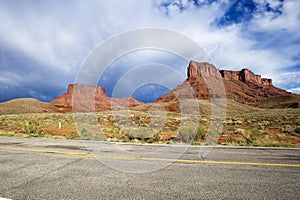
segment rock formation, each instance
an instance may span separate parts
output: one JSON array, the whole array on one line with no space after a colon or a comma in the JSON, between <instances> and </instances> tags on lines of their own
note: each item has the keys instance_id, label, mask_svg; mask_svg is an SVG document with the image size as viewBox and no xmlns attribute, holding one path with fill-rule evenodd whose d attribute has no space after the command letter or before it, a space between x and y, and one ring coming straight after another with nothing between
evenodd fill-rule
<instances>
[{"instance_id":1,"label":"rock formation","mask_svg":"<svg viewBox=\"0 0 300 200\"><path fill-rule=\"evenodd\" d=\"M284 99L285 102L288 98L289 103L282 105L284 107L289 107L289 105L298 105L299 107L299 95L295 95L273 86L271 79L263 78L259 75L257 75L248 69L242 69L241 71L219 70L213 65L205 62L199 62L191 61L187 69L187 79L169 93L157 99L156 102L170 102L171 106L165 110L178 111L178 98L196 98L200 100L209 100L212 98L225 97L233 100L237 102L253 106L267 107L271 107L269 101L278 102ZM298 101L293 103L289 104L293 101ZM274 108L277 105L272 104Z\"/></svg>"},{"instance_id":2,"label":"rock formation","mask_svg":"<svg viewBox=\"0 0 300 200\"><path fill-rule=\"evenodd\" d=\"M204 62L199 62L191 61L187 69L187 78L183 83L179 85L170 92L158 98L155 102L162 103L167 111L179 112L179 101L183 99L189 99L210 100L213 98L225 98L233 100L240 103L253 106L273 108L284 108L289 107L298 108L300 105L300 95L293 94L273 86L271 79L263 78L259 75L257 75L248 69L243 69L240 71L220 70L210 63ZM105 90L98 86L94 86L78 84L69 84L67 92L58 97L50 103L60 110L60 112L71 112L100 111L104 110L129 108L144 104L134 99L133 97L121 99L108 97Z\"/></svg>"},{"instance_id":3,"label":"rock formation","mask_svg":"<svg viewBox=\"0 0 300 200\"><path fill-rule=\"evenodd\" d=\"M82 84L70 84L66 93L63 94L52 101L50 103L55 106L59 108L61 112L69 112L73 111L77 112L96 111L108 110L112 109L117 109L128 108L143 104L143 103L139 101L134 99L133 97L120 99L118 98L111 98L107 96L105 89L98 86L94 86Z\"/></svg>"},{"instance_id":4,"label":"rock formation","mask_svg":"<svg viewBox=\"0 0 300 200\"><path fill-rule=\"evenodd\" d=\"M243 69L240 71L221 70L220 71L223 79L227 81L230 80L239 80L245 83L251 82L258 85L268 86L272 86L272 79L263 78L259 75L254 74L253 72L248 69Z\"/></svg>"},{"instance_id":5,"label":"rock formation","mask_svg":"<svg viewBox=\"0 0 300 200\"><path fill-rule=\"evenodd\" d=\"M200 63L193 61L191 61L188 67L188 79L195 79L199 77L199 76L204 77L209 77L214 78L220 80L222 80L222 77L218 69L213 65L209 63L203 62L205 63Z\"/></svg>"}]
</instances>

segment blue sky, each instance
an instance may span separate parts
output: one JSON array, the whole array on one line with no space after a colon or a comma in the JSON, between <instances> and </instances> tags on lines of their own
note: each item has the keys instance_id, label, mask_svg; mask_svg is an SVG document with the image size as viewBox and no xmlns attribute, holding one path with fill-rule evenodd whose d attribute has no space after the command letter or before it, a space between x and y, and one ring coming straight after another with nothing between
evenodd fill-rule
<instances>
[{"instance_id":1,"label":"blue sky","mask_svg":"<svg viewBox=\"0 0 300 200\"><path fill-rule=\"evenodd\" d=\"M24 0L0 0L0 16L1 20L0 37L0 102L20 97L32 97L44 101L50 101L65 91L68 84L75 82L77 72L87 56L93 49L108 39L122 32L139 28L154 27L172 30L191 38L203 48L217 67L223 69L239 70L246 67L258 74L273 79L274 85L296 93L300 93L300 1L296 0L184 0L180 1L166 0L141 1L137 0L115 1L117 0L107 1L56 0L52 1ZM150 63L159 63L170 66L182 74L182 79L177 80L179 85L186 75L187 62L169 53L158 51L141 50L121 57L109 66L99 81L99 85L106 89L108 94L111 95L119 78L135 66ZM148 84L137 89L133 94L138 99L149 102L171 89L155 84ZM155 76L156 70L152 70ZM163 79L164 75L159 75Z\"/></svg>"}]
</instances>

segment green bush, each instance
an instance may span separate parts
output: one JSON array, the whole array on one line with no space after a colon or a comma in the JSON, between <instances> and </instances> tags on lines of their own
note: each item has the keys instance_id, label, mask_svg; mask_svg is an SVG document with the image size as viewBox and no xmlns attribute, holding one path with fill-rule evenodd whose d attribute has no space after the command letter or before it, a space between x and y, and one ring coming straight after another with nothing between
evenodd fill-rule
<instances>
[{"instance_id":1,"label":"green bush","mask_svg":"<svg viewBox=\"0 0 300 200\"><path fill-rule=\"evenodd\" d=\"M152 139L149 139L148 141L147 139L147 143L152 143L156 142Z\"/></svg>"},{"instance_id":2,"label":"green bush","mask_svg":"<svg viewBox=\"0 0 300 200\"><path fill-rule=\"evenodd\" d=\"M300 126L298 126L293 130L298 134L300 134Z\"/></svg>"},{"instance_id":3,"label":"green bush","mask_svg":"<svg viewBox=\"0 0 300 200\"><path fill-rule=\"evenodd\" d=\"M196 126L183 126L181 127L180 128L178 132L180 139L183 142L190 142L195 139L197 128Z\"/></svg>"},{"instance_id":4,"label":"green bush","mask_svg":"<svg viewBox=\"0 0 300 200\"><path fill-rule=\"evenodd\" d=\"M250 140L252 141L262 138L263 134L262 136L261 131L257 128L252 128L250 131Z\"/></svg>"},{"instance_id":5,"label":"green bush","mask_svg":"<svg viewBox=\"0 0 300 200\"><path fill-rule=\"evenodd\" d=\"M82 128L80 132L82 136L83 135L87 134L87 129L86 128Z\"/></svg>"},{"instance_id":6,"label":"green bush","mask_svg":"<svg viewBox=\"0 0 300 200\"><path fill-rule=\"evenodd\" d=\"M136 127L125 131L126 134L129 139L133 139L144 140L142 141L146 140L151 139L153 135L153 130L147 127Z\"/></svg>"},{"instance_id":7,"label":"green bush","mask_svg":"<svg viewBox=\"0 0 300 200\"><path fill-rule=\"evenodd\" d=\"M78 138L78 135L76 131L74 131L70 134L72 135L67 136L66 139L70 140L74 140Z\"/></svg>"},{"instance_id":8,"label":"green bush","mask_svg":"<svg viewBox=\"0 0 300 200\"><path fill-rule=\"evenodd\" d=\"M159 141L163 139L163 137L161 133L162 132L157 132L156 135L155 133L153 137L154 141Z\"/></svg>"},{"instance_id":9,"label":"green bush","mask_svg":"<svg viewBox=\"0 0 300 200\"><path fill-rule=\"evenodd\" d=\"M198 125L197 131L197 135L196 133L195 140L197 141L201 141L206 137L207 133L204 128L205 127L199 126Z\"/></svg>"},{"instance_id":10,"label":"green bush","mask_svg":"<svg viewBox=\"0 0 300 200\"><path fill-rule=\"evenodd\" d=\"M202 126L191 125L181 126L178 132L179 136L181 141L186 143L191 142L195 140L196 141L200 141L204 139L206 135L206 132Z\"/></svg>"},{"instance_id":11,"label":"green bush","mask_svg":"<svg viewBox=\"0 0 300 200\"><path fill-rule=\"evenodd\" d=\"M201 145L202 143L198 141L194 141L190 144L195 145Z\"/></svg>"},{"instance_id":12,"label":"green bush","mask_svg":"<svg viewBox=\"0 0 300 200\"><path fill-rule=\"evenodd\" d=\"M41 124L36 120L32 119L30 120L25 122L24 128L26 133L33 136L41 136L43 135L43 131L41 127Z\"/></svg>"}]
</instances>

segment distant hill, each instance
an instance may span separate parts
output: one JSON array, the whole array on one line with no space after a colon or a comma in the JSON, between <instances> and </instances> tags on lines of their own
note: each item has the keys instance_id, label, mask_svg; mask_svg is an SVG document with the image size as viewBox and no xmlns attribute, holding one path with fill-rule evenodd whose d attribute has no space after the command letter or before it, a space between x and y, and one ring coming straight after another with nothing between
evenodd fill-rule
<instances>
[{"instance_id":1,"label":"distant hill","mask_svg":"<svg viewBox=\"0 0 300 200\"><path fill-rule=\"evenodd\" d=\"M19 98L21 99L16 99L2 103L0 103L0 114L14 114L29 113L33 113L58 112L58 108L54 106L49 103L42 102L38 100L31 98Z\"/></svg>"}]
</instances>

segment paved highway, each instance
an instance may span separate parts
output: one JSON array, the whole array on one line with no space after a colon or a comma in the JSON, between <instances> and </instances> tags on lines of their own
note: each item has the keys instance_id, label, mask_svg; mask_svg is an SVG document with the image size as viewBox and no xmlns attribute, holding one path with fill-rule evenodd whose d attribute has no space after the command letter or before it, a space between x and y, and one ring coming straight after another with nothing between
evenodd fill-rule
<instances>
[{"instance_id":1,"label":"paved highway","mask_svg":"<svg viewBox=\"0 0 300 200\"><path fill-rule=\"evenodd\" d=\"M103 142L59 140L54 140L38 138L30 138L0 137L0 197L11 199L300 199L300 149L276 148L213 147L200 147L184 145L154 145L116 144Z\"/></svg>"}]
</instances>

